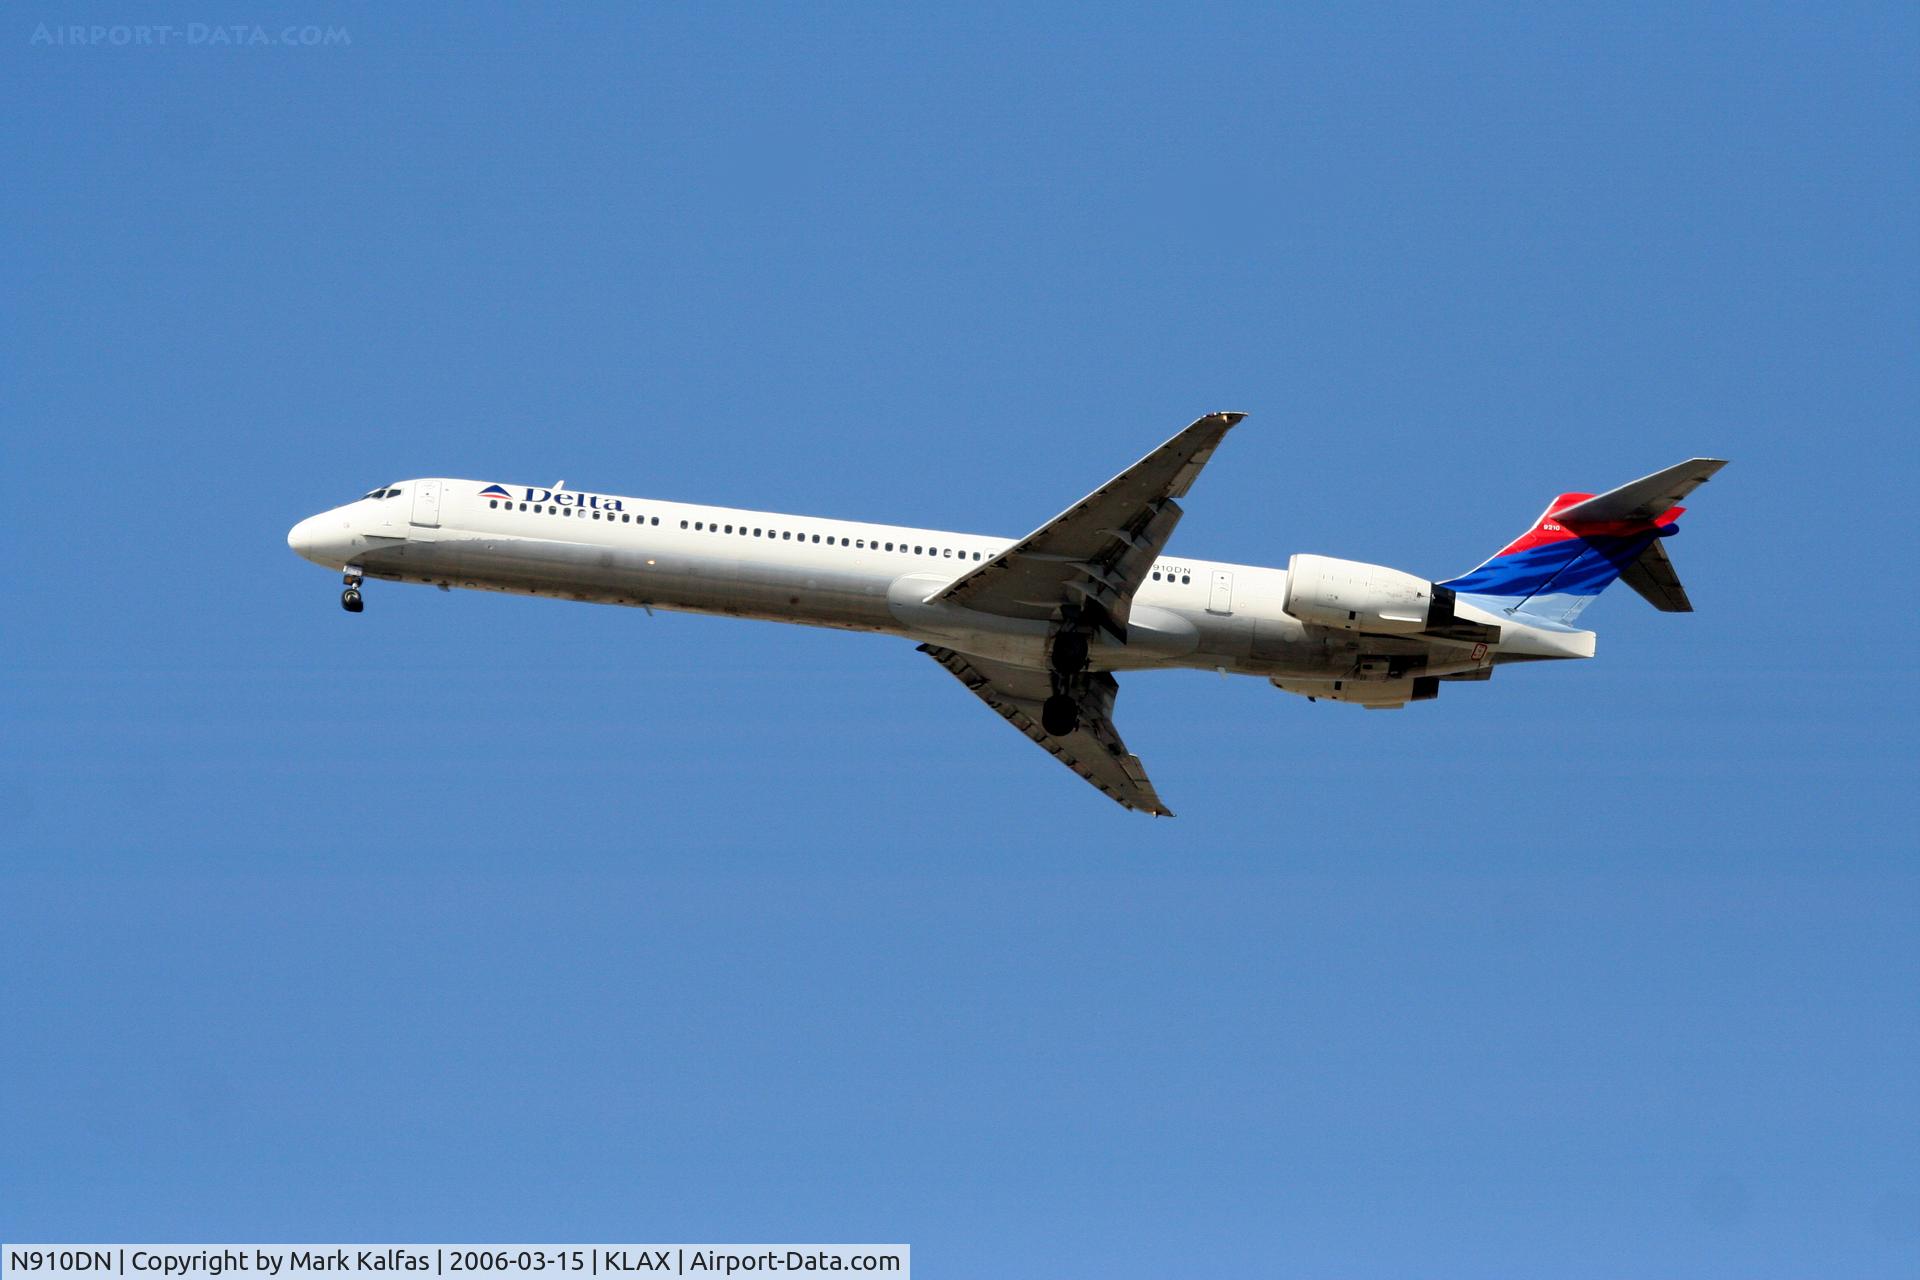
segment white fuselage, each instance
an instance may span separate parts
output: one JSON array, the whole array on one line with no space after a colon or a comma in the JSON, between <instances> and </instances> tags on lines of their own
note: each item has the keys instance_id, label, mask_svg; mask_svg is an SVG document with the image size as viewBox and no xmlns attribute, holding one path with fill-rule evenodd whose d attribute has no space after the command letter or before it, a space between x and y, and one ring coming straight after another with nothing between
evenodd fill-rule
<instances>
[{"instance_id":1,"label":"white fuselage","mask_svg":"<svg viewBox=\"0 0 1920 1280\"><path fill-rule=\"evenodd\" d=\"M303 521L288 536L290 546L310 561L371 578L759 619L900 635L989 659L1045 667L1049 626L930 602L930 597L1012 544L1003 537L449 479L409 480ZM1489 647L1359 634L1303 624L1281 610L1288 575L1281 569L1163 556L1134 595L1126 643L1098 638L1090 656L1094 670L1186 667L1312 680L1350 674L1368 657L1396 657L1403 672L1461 673L1493 662ZM1590 656L1591 634L1542 632L1486 615L1504 628L1497 654L1540 657Z\"/></svg>"}]
</instances>

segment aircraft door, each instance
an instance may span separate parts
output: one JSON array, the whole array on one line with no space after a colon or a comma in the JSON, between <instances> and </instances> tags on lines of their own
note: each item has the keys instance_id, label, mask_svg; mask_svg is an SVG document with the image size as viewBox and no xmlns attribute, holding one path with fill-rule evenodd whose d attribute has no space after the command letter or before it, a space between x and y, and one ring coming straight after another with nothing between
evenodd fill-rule
<instances>
[{"instance_id":1,"label":"aircraft door","mask_svg":"<svg viewBox=\"0 0 1920 1280\"><path fill-rule=\"evenodd\" d=\"M440 519L441 484L436 480L424 480L416 483L414 489L411 521L415 526L438 527Z\"/></svg>"},{"instance_id":2,"label":"aircraft door","mask_svg":"<svg viewBox=\"0 0 1920 1280\"><path fill-rule=\"evenodd\" d=\"M1227 571L1215 571L1212 575L1212 581L1208 608L1208 612L1224 615L1231 614L1232 574Z\"/></svg>"}]
</instances>

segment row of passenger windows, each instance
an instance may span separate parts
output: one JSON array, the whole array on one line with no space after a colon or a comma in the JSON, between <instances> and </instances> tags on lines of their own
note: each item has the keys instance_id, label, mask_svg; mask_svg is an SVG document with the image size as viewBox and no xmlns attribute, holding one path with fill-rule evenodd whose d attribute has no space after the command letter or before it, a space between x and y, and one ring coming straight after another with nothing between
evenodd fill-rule
<instances>
[{"instance_id":1,"label":"row of passenger windows","mask_svg":"<svg viewBox=\"0 0 1920 1280\"><path fill-rule=\"evenodd\" d=\"M865 549L892 551L920 555L967 559L982 560L982 553L928 546L860 539L802 533L797 535L792 532L713 522L681 520L680 528L697 531L733 534L782 540L821 543ZM616 513L524 502L517 504L518 510L572 517L577 513L580 517L613 522ZM618 512L619 522L659 525L659 517L635 516ZM516 504L511 501L489 499L489 508L513 510Z\"/></svg>"},{"instance_id":2,"label":"row of passenger windows","mask_svg":"<svg viewBox=\"0 0 1920 1280\"><path fill-rule=\"evenodd\" d=\"M682 520L679 527L699 531L813 543L916 555L978 561L983 558L981 552L943 547L861 538L850 538L827 535L800 533L713 522Z\"/></svg>"},{"instance_id":3,"label":"row of passenger windows","mask_svg":"<svg viewBox=\"0 0 1920 1280\"><path fill-rule=\"evenodd\" d=\"M702 521L681 520L680 529L815 543L927 556L977 561L983 560L982 552L872 539L851 539L832 535L808 534ZM518 510L572 517L577 513L583 518L613 522L617 513L523 502L517 504ZM618 512L619 522L658 526L659 518ZM490 498L489 507L513 510L516 503ZM1180 575L1178 581L1183 584L1191 584L1190 575ZM1164 579L1161 571L1153 571L1152 577L1156 582ZM1176 575L1166 572L1164 580L1173 582Z\"/></svg>"},{"instance_id":4,"label":"row of passenger windows","mask_svg":"<svg viewBox=\"0 0 1920 1280\"><path fill-rule=\"evenodd\" d=\"M571 517L577 514L582 518L604 519L611 524L618 514L618 522L659 525L659 518L622 512L617 513L560 506L522 503L517 504L518 510L536 513L555 514ZM511 501L489 499L489 507L513 510L516 504Z\"/></svg>"}]
</instances>

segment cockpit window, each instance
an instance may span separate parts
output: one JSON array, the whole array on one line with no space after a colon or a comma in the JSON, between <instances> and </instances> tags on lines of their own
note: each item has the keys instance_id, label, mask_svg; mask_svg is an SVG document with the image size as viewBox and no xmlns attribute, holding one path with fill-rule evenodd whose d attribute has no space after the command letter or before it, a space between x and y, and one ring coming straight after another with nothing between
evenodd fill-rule
<instances>
[{"instance_id":1,"label":"cockpit window","mask_svg":"<svg viewBox=\"0 0 1920 1280\"><path fill-rule=\"evenodd\" d=\"M375 500L390 499L400 495L401 489L397 487L387 487L373 490L363 495L362 500Z\"/></svg>"}]
</instances>

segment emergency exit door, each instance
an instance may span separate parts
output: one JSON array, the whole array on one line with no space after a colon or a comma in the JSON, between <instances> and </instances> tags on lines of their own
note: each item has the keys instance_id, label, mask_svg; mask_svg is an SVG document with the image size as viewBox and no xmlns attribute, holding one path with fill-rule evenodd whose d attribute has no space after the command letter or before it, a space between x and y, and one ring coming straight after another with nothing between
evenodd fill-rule
<instances>
[{"instance_id":1,"label":"emergency exit door","mask_svg":"<svg viewBox=\"0 0 1920 1280\"><path fill-rule=\"evenodd\" d=\"M438 527L440 519L441 484L434 480L425 480L415 483L411 521L415 526Z\"/></svg>"},{"instance_id":2,"label":"emergency exit door","mask_svg":"<svg viewBox=\"0 0 1920 1280\"><path fill-rule=\"evenodd\" d=\"M1214 571L1212 578L1208 612L1224 615L1231 613L1232 573L1225 571Z\"/></svg>"}]
</instances>

